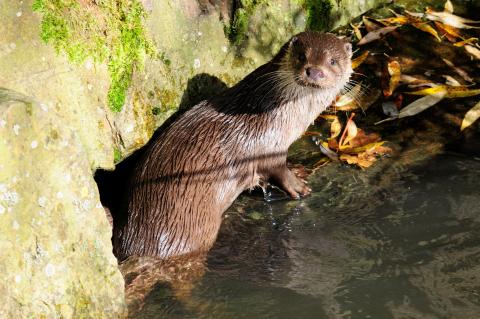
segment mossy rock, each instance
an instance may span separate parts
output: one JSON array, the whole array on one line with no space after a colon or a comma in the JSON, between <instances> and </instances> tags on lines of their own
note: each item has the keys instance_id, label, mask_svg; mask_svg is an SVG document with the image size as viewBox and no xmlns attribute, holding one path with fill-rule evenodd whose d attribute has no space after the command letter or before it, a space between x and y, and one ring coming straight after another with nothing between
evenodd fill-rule
<instances>
[{"instance_id":1,"label":"mossy rock","mask_svg":"<svg viewBox=\"0 0 480 319\"><path fill-rule=\"evenodd\" d=\"M74 130L65 125L55 111L21 94L0 88L0 224L2 256L0 260L1 277L0 286L1 297L0 318L80 318L119 318L125 316L124 293L124 282L112 253L111 230L100 202L97 189L91 173L90 164L80 141Z\"/></svg>"}]
</instances>

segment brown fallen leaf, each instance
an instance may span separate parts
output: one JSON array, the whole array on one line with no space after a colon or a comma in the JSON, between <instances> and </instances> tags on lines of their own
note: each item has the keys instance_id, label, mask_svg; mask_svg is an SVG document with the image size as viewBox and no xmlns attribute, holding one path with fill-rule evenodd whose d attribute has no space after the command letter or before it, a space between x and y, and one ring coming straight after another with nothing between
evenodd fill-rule
<instances>
[{"instance_id":1,"label":"brown fallen leaf","mask_svg":"<svg viewBox=\"0 0 480 319\"><path fill-rule=\"evenodd\" d=\"M367 50L355 58L351 60L352 69L355 69L363 63L368 56L370 52Z\"/></svg>"},{"instance_id":2,"label":"brown fallen leaf","mask_svg":"<svg viewBox=\"0 0 480 319\"><path fill-rule=\"evenodd\" d=\"M338 143L339 147L338 146L339 150L344 144L347 144L343 141L350 136L350 139L356 136L357 128L354 122L353 123L353 118L355 115L355 113L352 113L348 119L342 134Z\"/></svg>"},{"instance_id":3,"label":"brown fallen leaf","mask_svg":"<svg viewBox=\"0 0 480 319\"><path fill-rule=\"evenodd\" d=\"M371 166L373 164L376 159L368 158L360 158L359 156L346 154L342 154L339 158L343 161L346 162L351 165L355 164L361 168L367 168Z\"/></svg>"},{"instance_id":4,"label":"brown fallen leaf","mask_svg":"<svg viewBox=\"0 0 480 319\"><path fill-rule=\"evenodd\" d=\"M384 155L392 153L392 151L389 147L381 146L383 145L378 143L374 143L365 146L365 151L362 152L356 155L348 154L341 154L339 159L346 162L349 164L355 164L361 168L368 168L376 161L378 156Z\"/></svg>"},{"instance_id":5,"label":"brown fallen leaf","mask_svg":"<svg viewBox=\"0 0 480 319\"><path fill-rule=\"evenodd\" d=\"M455 42L458 38L462 38L462 36L459 31L459 30L451 26L444 24L443 23L438 21L434 21L435 25L439 31L443 33L447 38L450 42Z\"/></svg>"},{"instance_id":6,"label":"brown fallen leaf","mask_svg":"<svg viewBox=\"0 0 480 319\"><path fill-rule=\"evenodd\" d=\"M371 20L366 16L362 16L362 22L365 27L365 30L366 28L367 32L371 32L379 29L382 28L382 24L380 24L372 21L377 21L373 19Z\"/></svg>"},{"instance_id":7,"label":"brown fallen leaf","mask_svg":"<svg viewBox=\"0 0 480 319\"><path fill-rule=\"evenodd\" d=\"M375 30L368 33L356 44L358 45L364 45L368 43L379 39L383 36L397 29L397 26L388 26L390 27L386 27Z\"/></svg>"},{"instance_id":8,"label":"brown fallen leaf","mask_svg":"<svg viewBox=\"0 0 480 319\"><path fill-rule=\"evenodd\" d=\"M361 129L357 129L357 133L355 137L349 141L348 146L348 148L346 148L342 149L342 152L347 153L352 153L354 154L362 152L366 150L368 145L372 145L372 143L376 143L380 141L381 139L380 135L376 133L371 133L367 134L366 132ZM379 142L382 143L384 142Z\"/></svg>"},{"instance_id":9,"label":"brown fallen leaf","mask_svg":"<svg viewBox=\"0 0 480 319\"><path fill-rule=\"evenodd\" d=\"M480 118L480 102L479 102L466 113L462 122L460 130L462 131L471 125Z\"/></svg>"}]
</instances>

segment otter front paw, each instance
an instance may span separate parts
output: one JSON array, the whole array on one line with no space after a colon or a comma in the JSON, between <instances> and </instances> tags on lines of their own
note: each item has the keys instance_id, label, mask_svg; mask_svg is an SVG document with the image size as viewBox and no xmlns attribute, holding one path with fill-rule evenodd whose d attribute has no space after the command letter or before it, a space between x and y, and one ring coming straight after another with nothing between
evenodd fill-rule
<instances>
[{"instance_id":1,"label":"otter front paw","mask_svg":"<svg viewBox=\"0 0 480 319\"><path fill-rule=\"evenodd\" d=\"M271 182L289 195L293 199L298 199L306 196L310 194L312 190L307 186L305 182L295 176L288 168L284 167L284 168L276 171L271 177Z\"/></svg>"}]
</instances>

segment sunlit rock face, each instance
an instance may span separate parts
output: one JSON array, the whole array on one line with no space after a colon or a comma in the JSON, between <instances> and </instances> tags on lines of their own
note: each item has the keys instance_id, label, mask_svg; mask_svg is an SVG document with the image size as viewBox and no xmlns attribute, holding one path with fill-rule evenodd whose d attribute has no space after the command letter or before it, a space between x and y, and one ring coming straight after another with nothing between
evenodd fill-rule
<instances>
[{"instance_id":1,"label":"sunlit rock face","mask_svg":"<svg viewBox=\"0 0 480 319\"><path fill-rule=\"evenodd\" d=\"M87 154L76 131L66 125L51 105L40 103L15 92L0 89L0 233L0 248L2 252L0 260L1 277L0 284L1 299L0 318L65 317L116 318L124 316L124 291L123 279L117 268L117 262L111 252L111 231L103 209L99 201L98 192L92 176Z\"/></svg>"}]
</instances>

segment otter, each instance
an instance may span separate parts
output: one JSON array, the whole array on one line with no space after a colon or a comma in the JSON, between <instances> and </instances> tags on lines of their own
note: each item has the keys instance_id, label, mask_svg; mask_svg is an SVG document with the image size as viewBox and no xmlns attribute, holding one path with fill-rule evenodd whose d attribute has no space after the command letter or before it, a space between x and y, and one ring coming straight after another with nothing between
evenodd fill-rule
<instances>
[{"instance_id":1,"label":"otter","mask_svg":"<svg viewBox=\"0 0 480 319\"><path fill-rule=\"evenodd\" d=\"M287 149L332 102L349 80L352 71L351 64L352 47L350 43L331 34L308 31L296 35L283 45L276 56L269 62L256 69L237 84L215 97L201 102L181 115L151 141L138 161L130 180L122 209L126 212L126 219L114 225L114 251L119 261L131 256L154 256L164 259L206 252L214 245L222 219L222 215L242 191L254 188L262 182L268 182L282 189L294 200L309 194L312 190L286 167Z\"/></svg>"}]
</instances>

